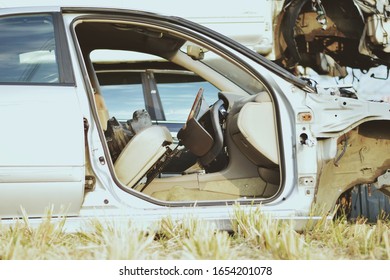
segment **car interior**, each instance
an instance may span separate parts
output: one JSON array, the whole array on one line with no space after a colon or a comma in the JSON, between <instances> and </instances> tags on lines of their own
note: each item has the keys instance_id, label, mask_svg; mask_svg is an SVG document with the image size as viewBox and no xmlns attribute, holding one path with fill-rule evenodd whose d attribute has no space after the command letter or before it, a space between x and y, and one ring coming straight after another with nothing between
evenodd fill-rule
<instances>
[{"instance_id":1,"label":"car interior","mask_svg":"<svg viewBox=\"0 0 390 280\"><path fill-rule=\"evenodd\" d=\"M150 25L116 20L89 19L75 22L75 31L90 80L100 126L104 133L111 158L114 174L121 183L121 188L129 192L135 191L162 201L197 201L251 199L270 199L282 189L281 182L280 154L275 107L271 97L262 83L226 59L200 44L195 39L190 41L185 36L174 30L167 30ZM173 139L171 131L165 126L153 123L149 112L144 107L128 114L133 117L125 122L121 122L111 115L101 92L99 79L90 55L95 50L123 50L153 55L162 58L167 66L193 72L220 90L214 104L205 107L202 88L192 94L194 101L187 120L177 134L178 142ZM230 71L230 78L216 66L221 61L236 71ZM118 61L118 67L125 63L131 65L132 61ZM240 76L244 77L242 83L238 82ZM143 64L138 63L133 67L138 68ZM115 75L110 74L114 84ZM208 62L205 57L211 57Z\"/></svg>"}]
</instances>

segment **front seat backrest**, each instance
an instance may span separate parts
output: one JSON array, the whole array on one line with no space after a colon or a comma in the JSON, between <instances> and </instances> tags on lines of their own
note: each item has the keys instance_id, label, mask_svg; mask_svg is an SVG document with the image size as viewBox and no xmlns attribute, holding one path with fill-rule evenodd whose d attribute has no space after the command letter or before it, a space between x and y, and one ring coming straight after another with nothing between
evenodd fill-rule
<instances>
[{"instance_id":1,"label":"front seat backrest","mask_svg":"<svg viewBox=\"0 0 390 280\"><path fill-rule=\"evenodd\" d=\"M276 125L274 114L273 106L271 102L265 102L259 103L255 102L251 102L244 105L239 114L237 122L237 125L241 135L235 139L241 149L256 165L266 167L274 167L279 164L278 145Z\"/></svg>"},{"instance_id":2,"label":"front seat backrest","mask_svg":"<svg viewBox=\"0 0 390 280\"><path fill-rule=\"evenodd\" d=\"M120 154L114 165L115 171L118 178L122 183L132 188L138 181L144 177L149 169L154 166L161 157L166 153L167 149L166 147L173 142L172 136L167 128L162 126L150 126L138 132L127 144Z\"/></svg>"}]
</instances>

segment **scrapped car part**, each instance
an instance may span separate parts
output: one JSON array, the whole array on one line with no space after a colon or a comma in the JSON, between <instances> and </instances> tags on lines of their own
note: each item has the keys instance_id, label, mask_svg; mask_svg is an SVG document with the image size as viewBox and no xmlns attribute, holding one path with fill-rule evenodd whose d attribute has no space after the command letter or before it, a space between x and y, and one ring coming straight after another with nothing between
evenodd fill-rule
<instances>
[{"instance_id":1,"label":"scrapped car part","mask_svg":"<svg viewBox=\"0 0 390 280\"><path fill-rule=\"evenodd\" d=\"M383 65L389 66L390 62L389 55L390 47L387 35L390 30L389 26L388 15L390 4L387 0L368 1L352 0L342 0L338 1L328 0L319 1L311 0L292 0L285 1L277 22L280 23L278 32L279 36L275 37L278 50L276 56L277 61L288 68L292 68L298 64L313 68L319 73L325 74L332 72L329 60L335 62L338 67L349 67L361 69L365 71L372 67ZM339 73L333 75L339 76Z\"/></svg>"}]
</instances>

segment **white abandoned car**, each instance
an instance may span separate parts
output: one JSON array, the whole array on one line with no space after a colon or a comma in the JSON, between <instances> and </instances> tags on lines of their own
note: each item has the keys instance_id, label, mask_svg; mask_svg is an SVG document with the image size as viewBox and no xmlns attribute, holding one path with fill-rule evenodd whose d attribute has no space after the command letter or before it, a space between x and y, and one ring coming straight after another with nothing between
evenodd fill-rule
<instances>
[{"instance_id":1,"label":"white abandoned car","mask_svg":"<svg viewBox=\"0 0 390 280\"><path fill-rule=\"evenodd\" d=\"M312 207L323 208L331 213L339 198L358 184L371 183L377 188L385 191L389 185L390 169L390 103L364 100L350 88L321 86L297 77L269 60L233 40L207 28L184 19L131 10L91 8L34 8L0 9L0 215L3 223L10 223L25 212L32 221L39 221L48 207L53 207L53 216L66 215L68 223L94 218L114 218L130 217L143 222L154 221L169 216L178 218L190 215L217 222L221 227L228 227L236 203L246 210L261 206L264 213L272 213L275 218L296 220L299 228L310 217ZM369 62L382 61L372 55ZM289 63L297 55L293 51Z\"/></svg>"}]
</instances>

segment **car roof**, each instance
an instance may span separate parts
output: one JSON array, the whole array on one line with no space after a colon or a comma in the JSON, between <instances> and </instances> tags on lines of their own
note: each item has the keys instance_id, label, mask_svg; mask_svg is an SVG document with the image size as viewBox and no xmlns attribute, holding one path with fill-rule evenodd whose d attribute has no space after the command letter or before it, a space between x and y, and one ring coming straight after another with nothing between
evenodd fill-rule
<instances>
[{"instance_id":1,"label":"car roof","mask_svg":"<svg viewBox=\"0 0 390 280\"><path fill-rule=\"evenodd\" d=\"M34 7L47 8L51 6L58 10L61 7L87 7L117 9L122 9L139 10L153 12L160 14L172 14L172 10L176 14L186 18L191 17L195 17L208 18L212 17L225 18L244 17L248 18L255 17L265 13L264 9L256 4L254 5L252 0L242 0L238 2L232 2L227 5L225 0L199 0L192 4L186 1L168 0L163 1L159 0L126 1L122 0L86 0L82 1L76 0L39 0L35 1L27 0L15 0L11 1L0 1L0 9L5 8L19 9L24 8L30 9ZM262 0L266 2L269 0Z\"/></svg>"}]
</instances>

